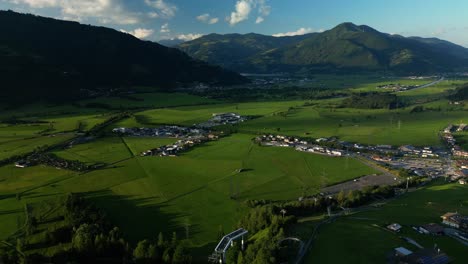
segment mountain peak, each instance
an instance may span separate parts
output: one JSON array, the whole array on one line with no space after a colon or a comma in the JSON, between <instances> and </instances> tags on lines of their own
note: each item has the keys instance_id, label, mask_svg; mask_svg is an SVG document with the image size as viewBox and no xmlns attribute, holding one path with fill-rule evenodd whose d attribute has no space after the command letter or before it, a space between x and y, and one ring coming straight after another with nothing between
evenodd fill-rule
<instances>
[{"instance_id":1,"label":"mountain peak","mask_svg":"<svg viewBox=\"0 0 468 264\"><path fill-rule=\"evenodd\" d=\"M378 31L366 25L357 25L351 22L346 22L338 25L330 31L341 32L378 32Z\"/></svg>"}]
</instances>

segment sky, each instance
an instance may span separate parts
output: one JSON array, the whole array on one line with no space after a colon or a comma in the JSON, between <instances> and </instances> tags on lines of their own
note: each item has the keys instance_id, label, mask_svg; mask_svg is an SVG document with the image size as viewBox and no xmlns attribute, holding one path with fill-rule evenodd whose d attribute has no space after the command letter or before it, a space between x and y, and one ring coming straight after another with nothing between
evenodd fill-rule
<instances>
[{"instance_id":1,"label":"sky","mask_svg":"<svg viewBox=\"0 0 468 264\"><path fill-rule=\"evenodd\" d=\"M365 24L383 32L408 36L435 37L448 40L468 48L468 1L464 0L269 0L0 0L0 9L5 10L9 9L19 12L76 21L83 23L109 27L132 34L139 38L154 41L177 38L189 40L211 33L248 33L253 32L268 35L281 36L302 34L327 30L343 22L352 22L359 25Z\"/></svg>"}]
</instances>

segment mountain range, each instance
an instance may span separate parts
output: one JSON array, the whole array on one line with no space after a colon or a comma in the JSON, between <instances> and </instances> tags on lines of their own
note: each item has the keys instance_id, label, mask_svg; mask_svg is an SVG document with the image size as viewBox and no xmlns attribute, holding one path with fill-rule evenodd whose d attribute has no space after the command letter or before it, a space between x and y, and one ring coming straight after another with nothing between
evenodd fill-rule
<instances>
[{"instance_id":1,"label":"mountain range","mask_svg":"<svg viewBox=\"0 0 468 264\"><path fill-rule=\"evenodd\" d=\"M152 86L168 88L183 84L199 82L224 85L244 83L247 79L236 73L225 70L218 66L212 66L199 60L194 59L177 49L165 47L153 42L140 40L129 34L107 28L85 25L74 22L65 21L8 11L0 11L0 70L2 86L0 100L9 101L15 98L22 102L30 100L75 98L81 94L83 90L101 90L126 89L133 86Z\"/></svg>"},{"instance_id":2,"label":"mountain range","mask_svg":"<svg viewBox=\"0 0 468 264\"><path fill-rule=\"evenodd\" d=\"M224 35L212 34L204 36L198 39L180 44L177 47L191 56L198 59L236 71L245 73L300 72L309 73L320 72L389 71L401 73L422 73L451 71L465 68L468 64L468 49L449 42L435 38L405 37L380 32L368 26L363 25L359 26L352 23L343 23L330 30L322 32L290 37L277 37L254 34L230 34Z\"/></svg>"}]
</instances>

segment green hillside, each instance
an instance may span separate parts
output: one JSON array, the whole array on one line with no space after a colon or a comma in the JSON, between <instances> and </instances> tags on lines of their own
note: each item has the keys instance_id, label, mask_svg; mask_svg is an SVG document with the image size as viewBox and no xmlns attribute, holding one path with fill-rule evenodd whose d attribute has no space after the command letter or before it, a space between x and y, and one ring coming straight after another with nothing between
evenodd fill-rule
<instances>
[{"instance_id":1,"label":"green hillside","mask_svg":"<svg viewBox=\"0 0 468 264\"><path fill-rule=\"evenodd\" d=\"M332 29L324 32L293 37L277 38L252 34L242 35L209 35L193 41L182 44L178 47L193 57L243 72L311 72L337 71L344 72L367 71L386 71L412 73L445 72L464 67L467 63L468 53L467 49L449 42L436 39L410 38L382 33L368 26L358 26L351 23L343 23Z\"/></svg>"}]
</instances>

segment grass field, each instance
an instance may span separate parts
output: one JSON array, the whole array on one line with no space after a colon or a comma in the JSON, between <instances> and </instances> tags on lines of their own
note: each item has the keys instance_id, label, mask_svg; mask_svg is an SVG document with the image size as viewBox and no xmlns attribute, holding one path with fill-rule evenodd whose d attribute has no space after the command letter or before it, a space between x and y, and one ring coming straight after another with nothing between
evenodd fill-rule
<instances>
[{"instance_id":1,"label":"grass field","mask_svg":"<svg viewBox=\"0 0 468 264\"><path fill-rule=\"evenodd\" d=\"M242 125L240 130L261 133L280 133L290 135L308 136L316 138L323 137L337 136L346 141L374 144L383 144L402 145L406 144L419 145L440 145L441 143L438 137L438 131L448 124L458 122L467 116L467 111L428 111L421 113L410 113L410 109L388 110L376 110L335 108L324 108L320 106L305 106L291 111L285 116L281 115L269 116L253 120Z\"/></svg>"},{"instance_id":2,"label":"grass field","mask_svg":"<svg viewBox=\"0 0 468 264\"><path fill-rule=\"evenodd\" d=\"M238 126L239 133L197 147L179 157L139 157L141 151L176 142L176 139L122 137L108 136L67 149L53 150L59 157L91 164L101 162L109 164L106 168L82 174L41 166L18 170L11 165L0 167L0 239L5 239L23 223L25 203L37 203L72 192L82 193L106 212L114 223L120 226L131 242L156 236L161 231L169 235L173 231L178 231L181 236L185 235L185 227L189 227L193 247L199 247L200 254L207 255L216 239L219 226L229 232L247 209L244 200L294 200L305 194L309 195L319 192L320 188L362 176L376 173L376 171L351 158L336 158L300 152L290 148L260 147L251 140L257 134L272 133L314 138L336 136L343 140L374 144L440 145L437 132L451 123L458 123L467 117L467 108L450 106L446 100L438 100L455 84L443 83L428 89L402 93L398 96L410 102L431 99L423 106L441 110L410 114L412 107L395 110L369 110L337 108L341 98L316 101L307 100L272 102L226 103L189 95L175 94L141 94L131 95L145 100L131 100L119 98L106 98L104 102L116 109L121 105L132 108L156 108L133 113L133 117L125 119L108 127L148 127L172 124L188 126L208 120L213 113L232 112L256 117ZM350 263L379 263L383 253L402 242L392 234L371 226L389 221L398 221L405 225L415 221L437 221L442 210L457 210L453 206L466 190L454 185L431 187L420 193L415 193L389 204L381 210L361 214L376 221L370 223L346 218L325 227L309 258L315 263L340 263L342 254L327 254L327 249L341 248L345 254L353 255ZM22 118L53 122L53 132L77 130L79 123L86 130L107 119L111 111L85 107L86 104L103 102L102 99L82 101L76 106L38 105L27 107L21 113ZM48 137L40 136L40 132L50 129L50 124L0 126L0 159L28 152L39 146L56 144L73 137L71 133ZM329 80L328 86L352 87L365 92L376 85L375 77L365 81L359 86L357 77L348 83L343 79ZM369 245L368 257L361 257L353 252L363 247L361 241ZM305 235L316 222L310 221L301 226ZM427 246L433 242L409 233ZM1 118L12 116L15 111L8 110L0 114ZM459 255L457 245L448 254ZM432 207L426 207L428 199L433 199ZM441 239L441 246L450 245L445 240Z\"/></svg>"},{"instance_id":3,"label":"grass field","mask_svg":"<svg viewBox=\"0 0 468 264\"><path fill-rule=\"evenodd\" d=\"M372 211L360 213L340 219L333 223L326 225L322 228L307 257L305 263L386 263L386 254L394 248L402 246L415 251L415 247L399 238L399 236L406 236L415 240L424 247L431 248L436 244L451 257L455 259L455 263L467 263L466 247L454 239L444 236L438 237L422 235L411 229L410 225L419 225L441 222L440 216L447 212L457 212L468 215L468 187L450 183L446 185L435 184L422 190L408 194L401 198L390 202L379 209ZM398 223L404 226L402 232L398 235L380 228L391 223ZM309 230L315 226L313 222L303 224L300 230Z\"/></svg>"},{"instance_id":4,"label":"grass field","mask_svg":"<svg viewBox=\"0 0 468 264\"><path fill-rule=\"evenodd\" d=\"M142 93L130 95L130 97L135 99L121 98L117 97L97 98L88 100L80 101L79 104L83 106L95 103L104 103L114 109L137 108L156 108L169 107L189 105L197 105L217 103L217 100L209 99L198 96L180 93L155 93Z\"/></svg>"},{"instance_id":5,"label":"grass field","mask_svg":"<svg viewBox=\"0 0 468 264\"><path fill-rule=\"evenodd\" d=\"M242 115L261 116L268 116L274 113L287 110L289 107L294 106L302 105L304 101L286 101L282 102L271 102L249 103L229 104L207 105L202 107L198 106L178 107L174 108L150 110L137 113L134 118L124 120L114 125L114 127L122 126L126 127L155 126L165 124L184 125L189 126L206 121L211 118L214 113L236 112Z\"/></svg>"},{"instance_id":6,"label":"grass field","mask_svg":"<svg viewBox=\"0 0 468 264\"><path fill-rule=\"evenodd\" d=\"M16 204L16 214L21 215L22 204L72 192L84 193L108 213L112 220L123 229L132 242L150 236L156 236L158 232L183 231L184 226L189 222L193 244L198 246L214 242L220 224L228 231L246 209L241 202L248 199L295 199L303 194L305 188L309 194L317 191L320 186L331 184L376 172L352 159L334 158L298 152L292 149L260 147L252 143L249 135L238 134L199 147L177 158L145 157L132 157L120 138L109 138L91 143L80 145L57 154L61 156L69 152L70 157L85 157L94 162L98 161L111 162L121 160L108 168L80 175L60 175L52 174L48 177L34 177L38 182L28 184L25 188L46 183L42 187L24 193L20 201L11 196L0 200L0 204ZM13 187L24 183L31 176L27 174L20 177L11 176L4 188L6 193L14 193L18 187ZM148 148L150 143L139 139L125 138L130 148ZM10 227L16 224L16 218L10 214L0 215L0 222ZM0 238L5 237L10 231L0 228ZM155 145L164 144L166 140L154 140ZM230 199L230 195L237 195L237 200ZM245 172L235 173L242 167ZM51 180L54 184L46 184Z\"/></svg>"},{"instance_id":7,"label":"grass field","mask_svg":"<svg viewBox=\"0 0 468 264\"><path fill-rule=\"evenodd\" d=\"M24 154L33 151L35 148L45 146L51 146L67 140L73 138L73 135L67 134L60 134L62 135L50 136L44 136L26 139L21 139L4 142L0 142L0 159L4 159L16 155Z\"/></svg>"},{"instance_id":8,"label":"grass field","mask_svg":"<svg viewBox=\"0 0 468 264\"><path fill-rule=\"evenodd\" d=\"M81 161L87 163L100 163L100 162L109 164L118 162L132 157L133 155L123 142L121 138L117 137L110 137L96 140L88 143L75 145L71 148L63 150L53 152L60 157L71 160L76 160Z\"/></svg>"},{"instance_id":9,"label":"grass field","mask_svg":"<svg viewBox=\"0 0 468 264\"><path fill-rule=\"evenodd\" d=\"M459 132L455 134L455 139L456 137L457 142L464 150L468 150L468 132L466 131L462 132Z\"/></svg>"}]
</instances>

